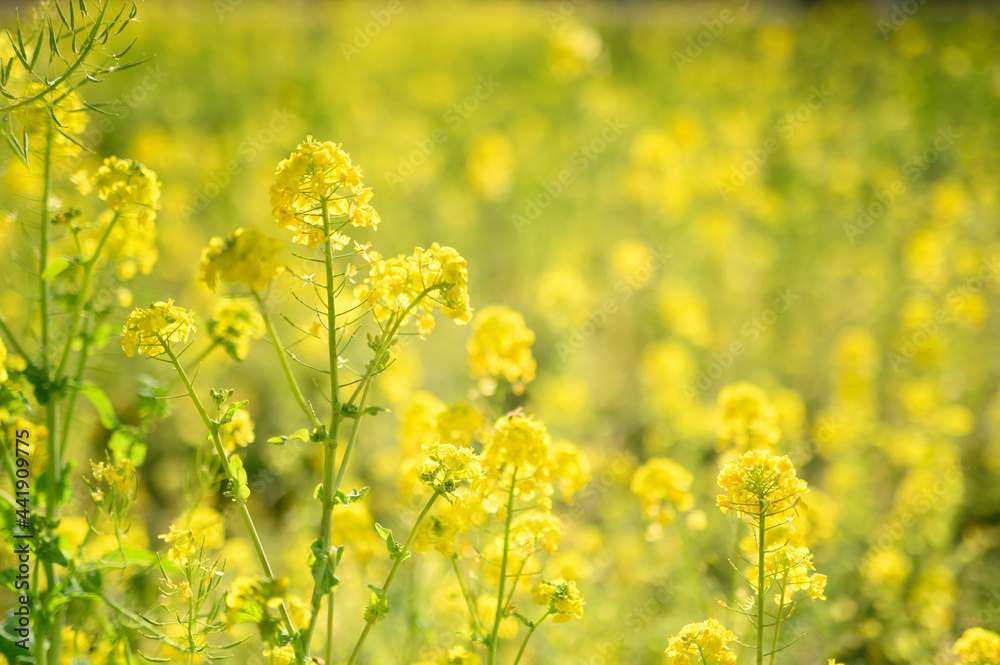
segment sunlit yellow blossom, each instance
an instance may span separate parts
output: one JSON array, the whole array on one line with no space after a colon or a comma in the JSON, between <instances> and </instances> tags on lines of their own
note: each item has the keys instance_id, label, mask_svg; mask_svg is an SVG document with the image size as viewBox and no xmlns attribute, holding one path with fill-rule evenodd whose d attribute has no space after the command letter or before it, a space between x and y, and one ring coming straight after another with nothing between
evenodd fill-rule
<instances>
[{"instance_id":1,"label":"sunlit yellow blossom","mask_svg":"<svg viewBox=\"0 0 1000 665\"><path fill-rule=\"evenodd\" d=\"M438 435L443 443L467 446L472 442L475 434L483 424L483 418L473 406L465 401L450 406L438 413L436 429Z\"/></svg>"},{"instance_id":2,"label":"sunlit yellow blossom","mask_svg":"<svg viewBox=\"0 0 1000 665\"><path fill-rule=\"evenodd\" d=\"M591 480L591 464L586 455L574 444L568 441L556 441L552 447L552 459L553 463L552 474L554 482L558 487L564 500L570 501L574 495L585 487Z\"/></svg>"},{"instance_id":3,"label":"sunlit yellow blossom","mask_svg":"<svg viewBox=\"0 0 1000 665\"><path fill-rule=\"evenodd\" d=\"M489 306L480 311L473 322L472 334L467 343L471 378L478 380L482 392L491 395L495 386L493 379L502 377L512 384L515 393L522 392L525 384L535 379L536 363L531 351L531 345L535 339L535 333L527 327L523 315L505 306Z\"/></svg>"},{"instance_id":4,"label":"sunlit yellow blossom","mask_svg":"<svg viewBox=\"0 0 1000 665\"><path fill-rule=\"evenodd\" d=\"M769 402L761 389L749 383L744 382L723 387L719 394L718 401L721 408L719 432L719 450L731 442L739 449L773 445L780 439L780 431L777 424L778 420L777 412Z\"/></svg>"},{"instance_id":5,"label":"sunlit yellow blossom","mask_svg":"<svg viewBox=\"0 0 1000 665\"><path fill-rule=\"evenodd\" d=\"M543 512L529 511L518 515L512 520L511 526L510 545L521 558L525 558L541 550L554 554L562 540L563 528L561 520L550 512Z\"/></svg>"},{"instance_id":6,"label":"sunlit yellow blossom","mask_svg":"<svg viewBox=\"0 0 1000 665\"><path fill-rule=\"evenodd\" d=\"M284 271L284 265L277 260L285 244L255 228L240 228L227 238L213 237L201 254L200 277L211 290L215 291L220 278L226 283L243 285L252 290L261 290L267 287L271 280Z\"/></svg>"},{"instance_id":7,"label":"sunlit yellow blossom","mask_svg":"<svg viewBox=\"0 0 1000 665\"><path fill-rule=\"evenodd\" d=\"M250 341L254 339L260 339L264 332L264 320L252 302L247 299L222 299L214 308L208 328L210 334L235 360L243 360L247 357Z\"/></svg>"},{"instance_id":8,"label":"sunlit yellow blossom","mask_svg":"<svg viewBox=\"0 0 1000 665\"><path fill-rule=\"evenodd\" d=\"M234 413L230 422L223 424L219 427L219 435L227 453L232 453L237 447L244 448L255 441L254 424L249 414L244 408Z\"/></svg>"},{"instance_id":9,"label":"sunlit yellow blossom","mask_svg":"<svg viewBox=\"0 0 1000 665\"><path fill-rule=\"evenodd\" d=\"M639 497L645 517L661 525L666 525L673 521L677 511L685 512L693 508L693 497L689 490L693 479L688 471L670 459L662 458L653 458L636 470L631 482L631 490Z\"/></svg>"},{"instance_id":10,"label":"sunlit yellow blossom","mask_svg":"<svg viewBox=\"0 0 1000 665\"><path fill-rule=\"evenodd\" d=\"M268 665L290 665L295 662L295 653L294 648L290 645L280 646L272 647L263 651L263 655L267 658Z\"/></svg>"},{"instance_id":11,"label":"sunlit yellow blossom","mask_svg":"<svg viewBox=\"0 0 1000 665\"><path fill-rule=\"evenodd\" d=\"M151 224L155 219L160 197L160 184L155 173L136 161L129 159L121 159L113 156L107 158L93 177L93 183L99 198L105 202L109 208L120 215L134 219L142 225Z\"/></svg>"},{"instance_id":12,"label":"sunlit yellow blossom","mask_svg":"<svg viewBox=\"0 0 1000 665\"><path fill-rule=\"evenodd\" d=\"M814 572L813 556L807 547L798 547L785 543L766 549L764 560L765 588L774 591L783 590L784 593L775 593L774 603L786 606L797 600L797 592L803 592L803 596L815 600L825 600L824 593L827 577ZM751 565L746 576L755 592L757 591L758 569L756 565Z\"/></svg>"},{"instance_id":13,"label":"sunlit yellow blossom","mask_svg":"<svg viewBox=\"0 0 1000 665\"><path fill-rule=\"evenodd\" d=\"M483 478L483 471L480 462L480 457L467 447L441 443L436 443L424 446L428 458L419 469L419 477L422 482L442 493L452 494L462 480L470 480L475 481Z\"/></svg>"},{"instance_id":14,"label":"sunlit yellow blossom","mask_svg":"<svg viewBox=\"0 0 1000 665\"><path fill-rule=\"evenodd\" d=\"M716 619L709 619L705 622L688 624L681 629L680 633L669 638L666 652L671 658L671 665L688 665L692 663L711 665L734 665L736 661L736 653L727 645L736 640L736 636L724 628Z\"/></svg>"},{"instance_id":15,"label":"sunlit yellow blossom","mask_svg":"<svg viewBox=\"0 0 1000 665\"><path fill-rule=\"evenodd\" d=\"M131 461L126 458L112 464L91 462L92 474L95 479L104 482L118 494L126 498L133 498L136 490L136 482L135 469Z\"/></svg>"},{"instance_id":16,"label":"sunlit yellow blossom","mask_svg":"<svg viewBox=\"0 0 1000 665\"><path fill-rule=\"evenodd\" d=\"M156 357L166 352L165 345L186 341L190 333L195 331L193 312L174 306L172 298L166 302L153 302L148 309L137 308L132 311L123 327L121 345L128 358L146 353L151 357Z\"/></svg>"},{"instance_id":17,"label":"sunlit yellow blossom","mask_svg":"<svg viewBox=\"0 0 1000 665\"><path fill-rule=\"evenodd\" d=\"M583 612L584 600L574 582L561 579L555 579L550 581L544 580L531 587L532 602L539 605L547 605L549 610L553 614L552 623L564 623L573 618L582 618Z\"/></svg>"},{"instance_id":18,"label":"sunlit yellow blossom","mask_svg":"<svg viewBox=\"0 0 1000 665\"><path fill-rule=\"evenodd\" d=\"M482 661L478 654L469 651L463 646L459 645L450 649L440 661L441 665L480 665Z\"/></svg>"},{"instance_id":19,"label":"sunlit yellow blossom","mask_svg":"<svg viewBox=\"0 0 1000 665\"><path fill-rule=\"evenodd\" d=\"M953 647L953 652L960 657L960 665L995 665L1000 662L1000 635L988 630L979 627L975 627L967 630L955 643Z\"/></svg>"},{"instance_id":20,"label":"sunlit yellow blossom","mask_svg":"<svg viewBox=\"0 0 1000 665\"><path fill-rule=\"evenodd\" d=\"M754 516L758 515L775 516L794 510L802 497L808 490L806 482L798 478L790 460L784 456L774 456L768 450L751 450L726 464L718 477L718 485L727 492L717 497L717 504L724 513L731 509L741 516Z\"/></svg>"},{"instance_id":21,"label":"sunlit yellow blossom","mask_svg":"<svg viewBox=\"0 0 1000 665\"><path fill-rule=\"evenodd\" d=\"M372 191L363 184L361 168L353 164L349 155L337 143L314 140L310 135L287 158L278 164L270 195L273 216L280 226L295 231L293 242L314 248L328 238L324 215L330 220L329 232L334 235L335 243L344 246L346 235L334 233L335 229L348 222L354 226L376 228L380 220L379 215L370 205Z\"/></svg>"}]
</instances>

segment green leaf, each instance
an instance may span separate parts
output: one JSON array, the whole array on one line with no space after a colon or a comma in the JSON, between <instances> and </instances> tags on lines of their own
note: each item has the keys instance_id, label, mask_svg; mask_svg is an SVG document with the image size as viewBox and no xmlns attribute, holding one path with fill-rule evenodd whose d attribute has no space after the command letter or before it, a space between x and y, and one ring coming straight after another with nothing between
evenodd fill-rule
<instances>
[{"instance_id":1,"label":"green leaf","mask_svg":"<svg viewBox=\"0 0 1000 665\"><path fill-rule=\"evenodd\" d=\"M279 445L283 445L291 440L299 440L306 441L310 440L310 435L309 431L303 428L289 435L281 435L276 437L272 437L267 440L268 443Z\"/></svg>"},{"instance_id":2,"label":"green leaf","mask_svg":"<svg viewBox=\"0 0 1000 665\"><path fill-rule=\"evenodd\" d=\"M109 398L101 389L91 382L88 381L70 384L70 388L91 402L98 412L102 426L112 430L118 427L119 423Z\"/></svg>"},{"instance_id":3,"label":"green leaf","mask_svg":"<svg viewBox=\"0 0 1000 665\"><path fill-rule=\"evenodd\" d=\"M364 609L364 617L366 622L371 623L383 620L390 610L390 606L387 600L381 592L377 593L373 591L370 595L368 604Z\"/></svg>"},{"instance_id":4,"label":"green leaf","mask_svg":"<svg viewBox=\"0 0 1000 665\"><path fill-rule=\"evenodd\" d=\"M46 280L51 279L59 275L74 262L63 256L57 256L47 266L45 270L41 274L41 278Z\"/></svg>"},{"instance_id":5,"label":"green leaf","mask_svg":"<svg viewBox=\"0 0 1000 665\"><path fill-rule=\"evenodd\" d=\"M136 427L125 425L121 425L112 432L107 448L112 452L113 458L117 462L127 458L136 469L144 463L147 452L147 444L141 431Z\"/></svg>"},{"instance_id":6,"label":"green leaf","mask_svg":"<svg viewBox=\"0 0 1000 665\"><path fill-rule=\"evenodd\" d=\"M251 493L247 482L247 474L240 457L234 454L229 461L229 469L233 487L225 493L235 499L237 495L242 501L246 501L249 497Z\"/></svg>"},{"instance_id":7,"label":"green leaf","mask_svg":"<svg viewBox=\"0 0 1000 665\"><path fill-rule=\"evenodd\" d=\"M397 559L404 560L410 557L410 552L404 550L402 544L395 540L390 529L381 526L380 524L376 523L375 526L380 537L385 540L387 549L390 554L390 558L394 560Z\"/></svg>"},{"instance_id":8,"label":"green leaf","mask_svg":"<svg viewBox=\"0 0 1000 665\"><path fill-rule=\"evenodd\" d=\"M218 424L221 425L231 422L236 413L246 407L250 400L242 400L242 401L231 403L228 407L223 417Z\"/></svg>"},{"instance_id":9,"label":"green leaf","mask_svg":"<svg viewBox=\"0 0 1000 665\"><path fill-rule=\"evenodd\" d=\"M366 486L360 490L353 490L349 493L346 494L342 491L338 490L334 498L334 504L349 505L359 502L366 496L370 489L370 488Z\"/></svg>"},{"instance_id":10,"label":"green leaf","mask_svg":"<svg viewBox=\"0 0 1000 665\"><path fill-rule=\"evenodd\" d=\"M315 585L314 594L319 597L328 595L338 585L339 581L334 572L334 561L339 561L343 547L335 547L335 556L332 561L329 553L324 550L322 539L317 539L310 546L310 552L309 561Z\"/></svg>"}]
</instances>

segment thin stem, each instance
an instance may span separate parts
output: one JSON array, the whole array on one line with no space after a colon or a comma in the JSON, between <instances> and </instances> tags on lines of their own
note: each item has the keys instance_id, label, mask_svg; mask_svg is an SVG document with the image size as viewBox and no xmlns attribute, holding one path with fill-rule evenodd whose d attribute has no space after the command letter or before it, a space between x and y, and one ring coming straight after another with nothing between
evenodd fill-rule
<instances>
[{"instance_id":1,"label":"thin stem","mask_svg":"<svg viewBox=\"0 0 1000 665\"><path fill-rule=\"evenodd\" d=\"M283 372L294 397L314 428L318 429L322 428L322 423L309 406L302 393L288 363L286 352L271 318L259 293L255 289L252 294L257 303L276 352Z\"/></svg>"},{"instance_id":2,"label":"thin stem","mask_svg":"<svg viewBox=\"0 0 1000 665\"><path fill-rule=\"evenodd\" d=\"M765 586L765 561L766 549L765 544L766 528L766 508L764 503L760 500L760 511L758 515L758 574L757 597L757 665L763 665L764 659L764 654L763 650L764 638L765 607L764 602Z\"/></svg>"},{"instance_id":3,"label":"thin stem","mask_svg":"<svg viewBox=\"0 0 1000 665\"><path fill-rule=\"evenodd\" d=\"M517 466L512 469L511 481L506 511L503 548L497 598L497 603L493 626L487 644L487 665L493 665L496 651L497 637L504 610L504 592L506 580L506 574L509 552L510 535L517 478Z\"/></svg>"},{"instance_id":4,"label":"thin stem","mask_svg":"<svg viewBox=\"0 0 1000 665\"><path fill-rule=\"evenodd\" d=\"M481 638L485 637L485 633L481 625L473 602L470 595L467 590L462 578L461 573L458 567L456 555L451 555L449 559L456 576L460 589L471 616L474 628L477 634Z\"/></svg>"},{"instance_id":5,"label":"thin stem","mask_svg":"<svg viewBox=\"0 0 1000 665\"><path fill-rule=\"evenodd\" d=\"M440 493L435 491L427 502L410 531L402 550L402 554L398 555L386 579L381 588L381 597L385 598L399 568L411 546L422 524ZM373 618L368 620L356 644L346 665L354 665L364 643L376 620Z\"/></svg>"},{"instance_id":6,"label":"thin stem","mask_svg":"<svg viewBox=\"0 0 1000 665\"><path fill-rule=\"evenodd\" d=\"M209 431L217 454L223 466L223 470L233 489L233 497L252 541L259 561L267 577L273 581L275 577L260 538L245 502L237 489L238 483L231 473L229 466L229 459L226 453L216 425L209 416L195 390L193 385L176 355L164 340L160 339L161 344L185 386L190 397L204 424ZM290 634L296 632L284 602L281 606L283 619Z\"/></svg>"},{"instance_id":7,"label":"thin stem","mask_svg":"<svg viewBox=\"0 0 1000 665\"><path fill-rule=\"evenodd\" d=\"M95 266L105 245L120 217L120 213L115 213L91 257L84 262L84 271L80 286L76 296L70 318L66 342L55 375L56 381L63 375L72 347L73 340L79 327L79 318L84 305L87 300L87 295Z\"/></svg>"},{"instance_id":8,"label":"thin stem","mask_svg":"<svg viewBox=\"0 0 1000 665\"><path fill-rule=\"evenodd\" d=\"M326 279L328 346L330 386L330 397L332 408L331 417L324 448L323 500L320 530L320 534L325 552L329 553L332 546L332 518L335 505L335 492L328 491L334 481L338 433L342 415L340 407L339 390L337 336L334 277L332 246L330 238L331 226L327 203L325 199L321 203L325 239L323 244ZM327 663L333 663L333 631L336 591L334 587L330 592L327 613L327 637L325 655ZM341 466L346 469L349 459L346 455ZM361 421L359 415L356 424Z\"/></svg>"},{"instance_id":9,"label":"thin stem","mask_svg":"<svg viewBox=\"0 0 1000 665\"><path fill-rule=\"evenodd\" d=\"M60 444L61 455L65 454L72 419L78 395L78 391L72 391L69 396L63 420L63 429ZM77 384L82 380L86 367L91 339L89 333L84 339L76 371L74 376L74 380Z\"/></svg>"},{"instance_id":10,"label":"thin stem","mask_svg":"<svg viewBox=\"0 0 1000 665\"><path fill-rule=\"evenodd\" d=\"M515 659L512 665L518 665L525 650L527 643L535 631L551 614L551 610L550 610L531 626L522 643Z\"/></svg>"},{"instance_id":11,"label":"thin stem","mask_svg":"<svg viewBox=\"0 0 1000 665\"><path fill-rule=\"evenodd\" d=\"M10 329L2 312L0 312L0 330L6 337L12 349L19 355L27 359L27 355L15 336Z\"/></svg>"},{"instance_id":12,"label":"thin stem","mask_svg":"<svg viewBox=\"0 0 1000 665\"><path fill-rule=\"evenodd\" d=\"M782 622L782 613L784 608L785 592L785 585L782 583L781 590L781 596L779 602L779 609L776 617L770 657L770 665L774 665L778 642L781 622Z\"/></svg>"}]
</instances>

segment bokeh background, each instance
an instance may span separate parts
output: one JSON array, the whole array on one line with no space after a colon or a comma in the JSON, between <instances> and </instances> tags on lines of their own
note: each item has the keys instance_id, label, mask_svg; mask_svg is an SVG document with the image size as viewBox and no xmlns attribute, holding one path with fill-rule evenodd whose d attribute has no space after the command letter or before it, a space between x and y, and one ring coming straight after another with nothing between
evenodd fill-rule
<instances>
[{"instance_id":1,"label":"bokeh background","mask_svg":"<svg viewBox=\"0 0 1000 665\"><path fill-rule=\"evenodd\" d=\"M1000 399L1000 199L1000 14L989 4L782 4L757 3L447 2L328 3L148 0L141 5L137 49L153 59L94 88L93 99L120 102L119 117L93 123L87 139L98 153L135 157L157 172L163 183L158 265L129 284L136 304L168 298L207 314L216 298L195 279L200 250L211 237L245 225L273 231L267 192L277 163L307 135L340 142L364 170L382 220L376 242L386 255L435 241L457 247L469 261L473 307L504 303L522 312L537 335L538 377L518 401L545 421L554 437L579 443L592 461L593 479L572 505L557 507L567 519L567 538L550 566L576 576L588 603L584 619L539 632L531 663L662 663L667 638L686 623L703 619L676 533L650 540L629 481L636 467L652 456L667 456L690 468L705 528L685 528L688 552L706 583L709 615L739 624L713 601L730 597L735 520L714 508L719 389L744 379L763 387L779 410L785 447L812 488L805 515L818 570L829 575L828 602L802 605L793 622L806 636L786 656L796 663L948 663L950 643L969 626L1000 629ZM387 565L371 521L402 528L412 521L412 507L400 508L399 436L407 436L407 411L431 392L446 403L464 399L472 389L464 349L469 329L441 324L429 340L404 344L380 386L378 402L392 409L367 425L355 484L376 487L366 508L346 513L339 527L357 551L342 573L343 645L360 631L367 584L381 578ZM269 350L261 344L241 366L212 358L198 377L203 384L231 387L250 402L259 435L247 453L257 512L282 568L305 594L310 580L303 559L319 506L311 499L320 457L306 446L268 447L265 438L300 427ZM418 557L397 587L399 611L378 627L367 662L409 663L457 641L458 603L445 561L433 551ZM134 534L152 542L180 512L194 448L205 444L195 414L179 404L151 436ZM126 417L136 409L136 360L126 364L112 339L94 370ZM237 520L230 520L227 571L256 570ZM82 410L80 461L100 453L108 434ZM277 311L299 317L295 301L275 285L268 297ZM3 195L27 184L8 166ZM164 379L166 368L146 362L139 370ZM15 308L16 290L3 290L0 305Z\"/></svg>"}]
</instances>

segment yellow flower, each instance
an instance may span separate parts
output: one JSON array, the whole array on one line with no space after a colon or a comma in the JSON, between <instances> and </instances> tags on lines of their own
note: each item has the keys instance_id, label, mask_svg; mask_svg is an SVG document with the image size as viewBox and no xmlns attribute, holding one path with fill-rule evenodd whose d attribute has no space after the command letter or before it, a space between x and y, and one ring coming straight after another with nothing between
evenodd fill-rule
<instances>
[{"instance_id":1,"label":"yellow flower","mask_svg":"<svg viewBox=\"0 0 1000 665\"><path fill-rule=\"evenodd\" d=\"M211 336L226 349L230 356L237 360L243 360L247 357L250 341L254 339L260 339L264 332L264 322L262 317L255 307L252 301L245 299L223 299L215 306L208 329Z\"/></svg>"},{"instance_id":2,"label":"yellow flower","mask_svg":"<svg viewBox=\"0 0 1000 665\"><path fill-rule=\"evenodd\" d=\"M437 442L423 447L428 457L419 469L419 477L422 482L442 493L451 494L457 489L460 481L465 480L477 481L483 477L483 470L480 462L481 458L470 448Z\"/></svg>"},{"instance_id":3,"label":"yellow flower","mask_svg":"<svg viewBox=\"0 0 1000 665\"><path fill-rule=\"evenodd\" d=\"M145 353L153 358L166 352L165 345L178 342L185 342L191 332L195 331L193 312L172 305L174 300L170 299L166 302L153 302L148 309L135 308L130 314L122 330L121 346L128 357Z\"/></svg>"},{"instance_id":4,"label":"yellow flower","mask_svg":"<svg viewBox=\"0 0 1000 665\"><path fill-rule=\"evenodd\" d=\"M551 554L556 552L563 536L563 529L561 520L550 512L541 512L532 511L525 513L521 513L513 520L511 525L510 546L515 554L523 558L527 558L541 549Z\"/></svg>"},{"instance_id":5,"label":"yellow flower","mask_svg":"<svg viewBox=\"0 0 1000 665\"><path fill-rule=\"evenodd\" d=\"M256 291L264 289L273 278L284 271L284 266L277 259L284 246L282 242L254 228L239 228L229 238L213 237L206 248L202 252L200 266L201 278L212 291L216 290L219 278L230 284L239 284Z\"/></svg>"},{"instance_id":6,"label":"yellow flower","mask_svg":"<svg viewBox=\"0 0 1000 665\"><path fill-rule=\"evenodd\" d=\"M808 492L807 482L796 477L796 472L788 457L772 455L768 450L750 450L738 458L727 463L718 476L718 485L727 492L717 497L717 504L723 513L732 510L742 517L776 516L795 509L804 494Z\"/></svg>"},{"instance_id":7,"label":"yellow flower","mask_svg":"<svg viewBox=\"0 0 1000 665\"><path fill-rule=\"evenodd\" d=\"M591 465L586 455L575 445L568 441L558 441L552 445L552 456L553 464L552 475L560 490L564 500L570 501L575 493L581 490L591 481Z\"/></svg>"},{"instance_id":8,"label":"yellow flower","mask_svg":"<svg viewBox=\"0 0 1000 665\"><path fill-rule=\"evenodd\" d=\"M531 351L531 345L535 339L535 333L527 327L523 315L505 306L490 306L481 310L474 320L472 334L467 343L471 377L479 381L480 389L484 394L493 394L495 387L494 378L501 376L511 383L516 394L523 392L524 385L535 378L536 363Z\"/></svg>"},{"instance_id":9,"label":"yellow flower","mask_svg":"<svg viewBox=\"0 0 1000 665\"><path fill-rule=\"evenodd\" d=\"M294 649L291 645L272 647L263 651L263 655L267 658L268 665L290 665L295 662L295 653Z\"/></svg>"},{"instance_id":10,"label":"yellow flower","mask_svg":"<svg viewBox=\"0 0 1000 665\"><path fill-rule=\"evenodd\" d=\"M254 424L247 411L243 409L236 412L233 416L231 421L220 426L219 431L220 438L227 453L232 453L237 447L244 448L255 441Z\"/></svg>"},{"instance_id":11,"label":"yellow flower","mask_svg":"<svg viewBox=\"0 0 1000 665\"><path fill-rule=\"evenodd\" d=\"M953 652L960 657L960 665L995 665L1000 662L1000 635L988 630L976 626L965 631L961 638L956 641L953 647Z\"/></svg>"},{"instance_id":12,"label":"yellow flower","mask_svg":"<svg viewBox=\"0 0 1000 665\"><path fill-rule=\"evenodd\" d=\"M480 657L473 652L469 652L464 646L459 645L450 649L441 661L441 665L480 665L482 661Z\"/></svg>"},{"instance_id":13,"label":"yellow flower","mask_svg":"<svg viewBox=\"0 0 1000 665\"><path fill-rule=\"evenodd\" d=\"M341 145L327 141L316 141L310 136L297 147L288 158L279 163L270 195L273 216L280 226L294 231L293 242L314 248L328 239L323 219L325 214L338 228L348 222L354 226L376 228L380 220L379 215L370 205L372 190L363 185L361 168L351 163L350 155L341 149ZM330 227L334 242L343 247L349 239L342 233Z\"/></svg>"},{"instance_id":14,"label":"yellow flower","mask_svg":"<svg viewBox=\"0 0 1000 665\"><path fill-rule=\"evenodd\" d=\"M631 490L639 497L645 517L665 526L673 522L676 511L685 512L691 509L694 503L692 495L689 491L693 478L687 470L668 458L653 458L636 470L631 483Z\"/></svg>"},{"instance_id":15,"label":"yellow flower","mask_svg":"<svg viewBox=\"0 0 1000 665\"><path fill-rule=\"evenodd\" d=\"M106 483L119 494L126 498L134 497L136 486L135 468L129 459L123 459L114 464L95 463L91 460L92 474L95 479Z\"/></svg>"},{"instance_id":16,"label":"yellow flower","mask_svg":"<svg viewBox=\"0 0 1000 665\"><path fill-rule=\"evenodd\" d=\"M548 609L553 615L552 623L562 623L567 622L572 618L582 618L584 601L574 582L561 579L557 579L550 581L544 580L531 587L532 601L538 605L548 605Z\"/></svg>"},{"instance_id":17,"label":"yellow flower","mask_svg":"<svg viewBox=\"0 0 1000 665\"><path fill-rule=\"evenodd\" d=\"M225 527L221 515L211 507L199 506L185 513L176 522L171 524L169 533L157 536L171 545L167 555L169 560L176 565L183 566L187 564L201 551L215 550L221 548L225 541Z\"/></svg>"},{"instance_id":18,"label":"yellow flower","mask_svg":"<svg viewBox=\"0 0 1000 665\"><path fill-rule=\"evenodd\" d=\"M780 431L777 424L778 419L776 410L768 401L763 391L749 383L743 382L723 387L719 394L718 401L721 408L719 434L719 449L722 450L730 441L739 449L777 444L780 437Z\"/></svg>"},{"instance_id":19,"label":"yellow flower","mask_svg":"<svg viewBox=\"0 0 1000 665\"><path fill-rule=\"evenodd\" d=\"M8 353L6 347L0 338L0 383L7 381L8 377L7 366L7 359Z\"/></svg>"},{"instance_id":20,"label":"yellow flower","mask_svg":"<svg viewBox=\"0 0 1000 665\"><path fill-rule=\"evenodd\" d=\"M446 408L437 414L436 431L442 442L458 445L468 446L473 440L476 432L483 425L483 418L473 406L465 401Z\"/></svg>"},{"instance_id":21,"label":"yellow flower","mask_svg":"<svg viewBox=\"0 0 1000 665\"><path fill-rule=\"evenodd\" d=\"M113 156L107 158L93 177L93 183L99 198L105 202L109 208L119 214L133 219L144 225L152 224L155 219L160 197L160 184L155 173L136 161L129 159L120 159Z\"/></svg>"},{"instance_id":22,"label":"yellow flower","mask_svg":"<svg viewBox=\"0 0 1000 665\"><path fill-rule=\"evenodd\" d=\"M734 665L736 661L736 654L727 644L736 640L735 634L725 629L715 618L699 623L685 625L678 634L670 637L668 641L667 655L671 657L671 665L688 665L693 662L706 665ZM692 662L691 655L697 658Z\"/></svg>"}]
</instances>

